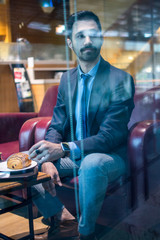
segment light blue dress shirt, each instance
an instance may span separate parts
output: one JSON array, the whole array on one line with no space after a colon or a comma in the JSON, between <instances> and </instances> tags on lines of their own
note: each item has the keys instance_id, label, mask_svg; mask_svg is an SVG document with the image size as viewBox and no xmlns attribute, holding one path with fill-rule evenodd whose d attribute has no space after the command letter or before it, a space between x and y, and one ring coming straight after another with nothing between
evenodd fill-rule
<instances>
[{"instance_id":1,"label":"light blue dress shirt","mask_svg":"<svg viewBox=\"0 0 160 240\"><path fill-rule=\"evenodd\" d=\"M81 110L80 112L81 106L81 101L83 90L82 80L81 75L84 74L81 69L79 65L78 67L78 71L79 75L78 82L78 88L76 100L75 106L75 110L76 128L76 136L77 140L81 140ZM87 107L87 116L88 114L89 104L91 92L95 76L97 72L100 63L100 59L97 64L87 73L88 75L89 73L90 77L87 81L86 97ZM78 146L73 142L69 142L69 144L71 151L71 156L74 156L75 159L79 159L81 156L81 152ZM74 150L74 155L73 153Z\"/></svg>"}]
</instances>

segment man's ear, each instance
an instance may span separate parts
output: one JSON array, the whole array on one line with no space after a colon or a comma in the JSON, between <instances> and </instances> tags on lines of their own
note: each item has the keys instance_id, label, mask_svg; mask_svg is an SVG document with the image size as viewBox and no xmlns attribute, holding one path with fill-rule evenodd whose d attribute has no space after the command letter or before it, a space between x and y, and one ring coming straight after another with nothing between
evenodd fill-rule
<instances>
[{"instance_id":1,"label":"man's ear","mask_svg":"<svg viewBox=\"0 0 160 240\"><path fill-rule=\"evenodd\" d=\"M72 42L70 38L67 38L67 41L69 48L73 49L72 44Z\"/></svg>"}]
</instances>

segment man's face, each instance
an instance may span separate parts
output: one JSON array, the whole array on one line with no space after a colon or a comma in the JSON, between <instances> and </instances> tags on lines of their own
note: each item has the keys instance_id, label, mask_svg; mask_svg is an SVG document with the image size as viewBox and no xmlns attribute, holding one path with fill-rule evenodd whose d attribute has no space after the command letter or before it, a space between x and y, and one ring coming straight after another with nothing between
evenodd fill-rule
<instances>
[{"instance_id":1,"label":"man's face","mask_svg":"<svg viewBox=\"0 0 160 240\"><path fill-rule=\"evenodd\" d=\"M72 30L72 39L68 41L69 46L73 49L78 58L82 61L91 62L95 60L96 60L100 53L101 48L103 41L103 39L100 31L98 27L96 22L93 20L82 20L75 23L74 24Z\"/></svg>"}]
</instances>

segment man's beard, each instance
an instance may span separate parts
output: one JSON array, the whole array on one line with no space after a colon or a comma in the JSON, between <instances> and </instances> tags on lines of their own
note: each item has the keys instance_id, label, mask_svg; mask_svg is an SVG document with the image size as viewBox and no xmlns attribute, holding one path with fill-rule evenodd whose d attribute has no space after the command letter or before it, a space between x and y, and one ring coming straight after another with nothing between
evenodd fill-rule
<instances>
[{"instance_id":1,"label":"man's beard","mask_svg":"<svg viewBox=\"0 0 160 240\"><path fill-rule=\"evenodd\" d=\"M79 50L81 51L78 53L75 51L76 54L79 59L79 60L88 62L92 62L92 61L96 60L100 53L100 48L98 48L91 46L87 46L85 47Z\"/></svg>"}]
</instances>

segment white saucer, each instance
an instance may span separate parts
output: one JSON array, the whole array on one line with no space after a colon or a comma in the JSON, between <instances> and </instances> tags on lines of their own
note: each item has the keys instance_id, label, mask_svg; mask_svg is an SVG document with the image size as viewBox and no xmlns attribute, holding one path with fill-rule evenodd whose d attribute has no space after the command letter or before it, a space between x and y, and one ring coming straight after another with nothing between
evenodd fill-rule
<instances>
[{"instance_id":1,"label":"white saucer","mask_svg":"<svg viewBox=\"0 0 160 240\"><path fill-rule=\"evenodd\" d=\"M10 177L10 173L1 172L3 173L1 173L0 171L0 178L6 178Z\"/></svg>"},{"instance_id":2,"label":"white saucer","mask_svg":"<svg viewBox=\"0 0 160 240\"><path fill-rule=\"evenodd\" d=\"M31 165L22 169L9 169L7 166L7 161L0 162L0 172L4 172L2 173L7 172L15 172L13 173L17 172L15 173L23 172L27 170L35 168L37 166L37 162L32 160Z\"/></svg>"}]
</instances>

